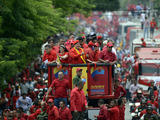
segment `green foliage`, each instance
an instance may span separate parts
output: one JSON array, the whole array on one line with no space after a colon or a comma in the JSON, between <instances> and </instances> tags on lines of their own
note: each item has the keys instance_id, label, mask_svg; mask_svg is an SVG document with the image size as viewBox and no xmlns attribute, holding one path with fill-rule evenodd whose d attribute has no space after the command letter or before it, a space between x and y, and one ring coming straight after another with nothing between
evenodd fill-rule
<instances>
[{"instance_id":1,"label":"green foliage","mask_svg":"<svg viewBox=\"0 0 160 120\"><path fill-rule=\"evenodd\" d=\"M69 21L65 18L69 15L76 12L87 13L92 7L92 5L89 5L88 0L33 0L1 0L0 18L0 77L1 82L0 87L3 88L4 86L4 80L9 81L11 77L15 76L17 72L22 71L40 52L40 48L43 42L48 36L53 35L60 32L64 32L65 34L69 34L69 32L75 31L76 21Z\"/></svg>"},{"instance_id":2,"label":"green foliage","mask_svg":"<svg viewBox=\"0 0 160 120\"><path fill-rule=\"evenodd\" d=\"M120 6L119 0L94 0L93 3L94 3L96 7L95 10L102 11L107 11L105 10L110 11L118 10Z\"/></svg>"},{"instance_id":3,"label":"green foliage","mask_svg":"<svg viewBox=\"0 0 160 120\"><path fill-rule=\"evenodd\" d=\"M88 15L90 10L95 7L94 6L94 5L90 3L94 0L51 0L53 1L53 5L54 7L59 9L63 11L64 14L62 15L66 16L70 15L74 13L78 13L78 12L80 13L84 13L82 14Z\"/></svg>"}]
</instances>

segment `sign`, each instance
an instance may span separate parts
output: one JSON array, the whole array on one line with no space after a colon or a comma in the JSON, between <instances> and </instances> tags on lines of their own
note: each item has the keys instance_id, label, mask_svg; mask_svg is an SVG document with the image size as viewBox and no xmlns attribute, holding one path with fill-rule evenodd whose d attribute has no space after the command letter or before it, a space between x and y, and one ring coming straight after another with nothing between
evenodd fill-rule
<instances>
[{"instance_id":1,"label":"sign","mask_svg":"<svg viewBox=\"0 0 160 120\"><path fill-rule=\"evenodd\" d=\"M85 82L83 90L86 96L88 93L87 91L88 87L88 82L87 71L87 67L76 67L72 67L72 89L74 87L73 84L73 79L77 74L76 73L76 69L78 68L82 69L82 74L81 79L84 81L85 78Z\"/></svg>"},{"instance_id":2,"label":"sign","mask_svg":"<svg viewBox=\"0 0 160 120\"><path fill-rule=\"evenodd\" d=\"M90 77L89 83L90 89L89 87L90 92L90 96L99 95L107 95L109 94L108 89L108 70L107 66L102 66L104 67L95 67L97 68L93 67L90 67Z\"/></svg>"}]
</instances>

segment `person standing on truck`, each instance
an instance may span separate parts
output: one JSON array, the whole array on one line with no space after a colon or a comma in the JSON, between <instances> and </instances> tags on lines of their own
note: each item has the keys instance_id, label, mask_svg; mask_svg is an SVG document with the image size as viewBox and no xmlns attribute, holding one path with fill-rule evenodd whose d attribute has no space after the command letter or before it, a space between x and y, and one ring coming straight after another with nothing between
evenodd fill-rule
<instances>
[{"instance_id":1,"label":"person standing on truck","mask_svg":"<svg viewBox=\"0 0 160 120\"><path fill-rule=\"evenodd\" d=\"M108 113L108 111L106 105L105 106L104 101L105 100L101 99L98 101L98 105L100 108L99 115L97 116L98 115L93 116L98 119L96 120L109 120L108 116L109 118Z\"/></svg>"},{"instance_id":2,"label":"person standing on truck","mask_svg":"<svg viewBox=\"0 0 160 120\"><path fill-rule=\"evenodd\" d=\"M74 120L84 120L84 112L88 107L87 102L83 89L84 83L83 81L79 81L77 85L77 88L76 86L73 90L72 88L70 99L70 107L71 105L70 109L72 113L73 119Z\"/></svg>"},{"instance_id":3,"label":"person standing on truck","mask_svg":"<svg viewBox=\"0 0 160 120\"><path fill-rule=\"evenodd\" d=\"M46 100L48 97L48 95L51 91L53 88L55 90L54 97L54 103L56 107L59 107L59 102L63 100L64 101L65 101L66 106L67 104L67 91L69 95L69 81L65 79L64 80L64 76L63 72L60 71L58 74L58 79L53 80L52 83L49 88L46 95Z\"/></svg>"},{"instance_id":4,"label":"person standing on truck","mask_svg":"<svg viewBox=\"0 0 160 120\"><path fill-rule=\"evenodd\" d=\"M141 38L142 45L140 46L145 47L146 47L146 41L145 43L144 38Z\"/></svg>"},{"instance_id":5,"label":"person standing on truck","mask_svg":"<svg viewBox=\"0 0 160 120\"><path fill-rule=\"evenodd\" d=\"M77 68L76 70L76 74L77 74L73 79L73 86L76 87L77 87L78 82L81 81L82 71L82 69L81 68Z\"/></svg>"},{"instance_id":6,"label":"person standing on truck","mask_svg":"<svg viewBox=\"0 0 160 120\"><path fill-rule=\"evenodd\" d=\"M108 63L112 65L116 63L117 62L117 58L115 54L115 53L112 52L113 43L112 42L108 42L107 45L107 49L104 49L101 51L99 61L104 63Z\"/></svg>"},{"instance_id":7,"label":"person standing on truck","mask_svg":"<svg viewBox=\"0 0 160 120\"><path fill-rule=\"evenodd\" d=\"M86 64L86 57L84 51L83 47L82 49L79 42L79 40L75 40L77 41L74 41L73 45L74 43L74 47L70 50L69 54L71 58L72 62L70 63L75 64Z\"/></svg>"},{"instance_id":8,"label":"person standing on truck","mask_svg":"<svg viewBox=\"0 0 160 120\"><path fill-rule=\"evenodd\" d=\"M42 60L45 64L54 63L56 62L57 56L55 51L53 50L52 49L51 44L50 46L49 44L45 46L45 49L44 54Z\"/></svg>"}]
</instances>

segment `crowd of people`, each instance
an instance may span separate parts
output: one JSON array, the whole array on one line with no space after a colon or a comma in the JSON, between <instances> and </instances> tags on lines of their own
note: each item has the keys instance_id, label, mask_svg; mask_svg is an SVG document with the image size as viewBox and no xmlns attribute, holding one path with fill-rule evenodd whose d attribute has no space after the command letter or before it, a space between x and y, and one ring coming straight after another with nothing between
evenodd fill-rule
<instances>
[{"instance_id":1,"label":"crowd of people","mask_svg":"<svg viewBox=\"0 0 160 120\"><path fill-rule=\"evenodd\" d=\"M119 50L115 48L113 39L103 40L103 36L96 36L96 34L85 36L75 38L75 36L71 35L66 39L60 38L58 43L56 45L53 37L48 37L47 42L42 45L42 55L37 58L33 63L25 69L22 73L18 75L18 79L12 80L13 82L9 83L7 88L1 93L0 105L1 119L8 120L64 120L84 120L86 117L85 112L88 108L87 98L86 97L83 90L84 83L81 78L82 73L82 69L78 68L76 70L77 74L73 80L74 86L72 90L69 83L69 80L64 79L64 74L60 71L58 74L58 79L53 80L51 84L48 87L47 65L55 63L59 67L63 67L63 64L68 64L105 63L111 65L115 67L115 72L113 84L114 85L113 94L113 99L107 101L100 99L97 104L100 108L99 115L94 115L95 119L102 120L125 120L125 105L127 101L135 102L140 102L141 111L141 116L145 115L144 118L149 118L154 116L154 120L158 120L158 90L152 82L148 90L148 95L139 87L137 83L137 79L132 68L138 59L138 57L135 53L132 57L127 50ZM135 112L136 108L135 106L131 107L131 112ZM52 94L54 90L54 97ZM143 46L143 40L142 43Z\"/></svg>"}]
</instances>

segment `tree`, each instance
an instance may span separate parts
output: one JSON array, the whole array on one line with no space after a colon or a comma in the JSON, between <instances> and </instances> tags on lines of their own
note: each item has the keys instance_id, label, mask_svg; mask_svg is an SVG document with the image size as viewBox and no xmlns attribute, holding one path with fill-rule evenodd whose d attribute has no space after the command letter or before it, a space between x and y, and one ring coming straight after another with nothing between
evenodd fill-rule
<instances>
[{"instance_id":1,"label":"tree","mask_svg":"<svg viewBox=\"0 0 160 120\"><path fill-rule=\"evenodd\" d=\"M47 37L48 36L53 35L60 32L63 32L67 34L68 31L73 32L77 22L73 21L67 21L66 16L71 14L75 12L83 12L87 10L85 9L90 10L85 7L86 5L87 7L87 0L83 0L86 1L84 7L82 4L80 8L75 8L75 6L81 4L76 0L72 0L73 4L72 6L68 5L68 3L64 1L66 7L68 6L67 10L63 8L63 5L59 6L58 5L54 6L53 5L55 1L49 0L1 0L0 11L0 72L1 80L0 78L1 83L0 85L1 89L3 88L4 84L5 79L8 83L8 80L9 82L11 77L15 76L17 72L21 72L26 66L30 64L37 55L40 54L40 49L43 42ZM55 2L58 4L58 0ZM68 1L71 3L71 0Z\"/></svg>"},{"instance_id":2,"label":"tree","mask_svg":"<svg viewBox=\"0 0 160 120\"><path fill-rule=\"evenodd\" d=\"M119 0L94 0L93 2L95 5L96 6L95 10L102 11L107 11L105 10L111 11L118 10L120 6Z\"/></svg>"}]
</instances>

